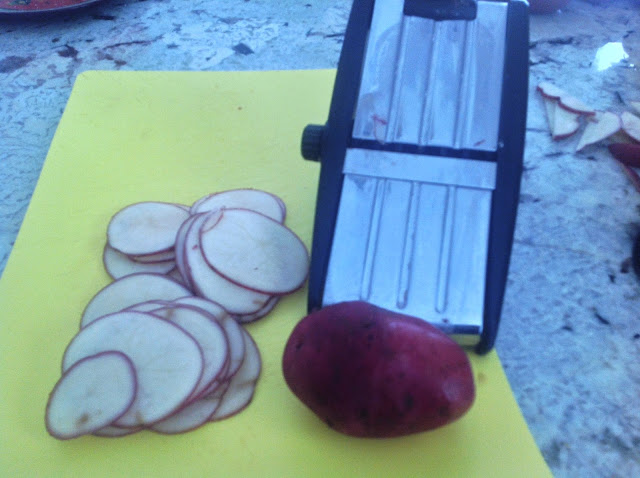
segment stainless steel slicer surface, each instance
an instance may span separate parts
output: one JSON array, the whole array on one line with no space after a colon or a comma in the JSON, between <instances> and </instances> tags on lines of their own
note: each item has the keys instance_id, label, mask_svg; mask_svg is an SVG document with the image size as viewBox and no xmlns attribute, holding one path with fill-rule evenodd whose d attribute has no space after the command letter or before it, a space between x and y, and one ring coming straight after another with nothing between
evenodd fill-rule
<instances>
[{"instance_id":1,"label":"stainless steel slicer surface","mask_svg":"<svg viewBox=\"0 0 640 478\"><path fill-rule=\"evenodd\" d=\"M403 14L402 0L376 0L368 36L354 120L351 145L347 148L343 170L344 178L323 295L323 305L349 300L364 300L388 309L424 318L466 345L476 344L482 331L492 194L496 186L496 163L486 157L498 149L507 15L507 2L477 1L477 17L472 20L436 20Z\"/></svg>"}]
</instances>

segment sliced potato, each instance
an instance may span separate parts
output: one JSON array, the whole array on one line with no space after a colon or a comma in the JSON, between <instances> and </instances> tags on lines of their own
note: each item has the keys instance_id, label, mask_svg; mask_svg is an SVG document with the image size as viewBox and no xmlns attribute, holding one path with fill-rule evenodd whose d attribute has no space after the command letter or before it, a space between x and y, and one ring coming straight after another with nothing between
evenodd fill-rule
<instances>
[{"instance_id":1,"label":"sliced potato","mask_svg":"<svg viewBox=\"0 0 640 478\"><path fill-rule=\"evenodd\" d=\"M203 354L203 370L198 384L190 396L189 401L197 398L217 379L226 372L228 363L230 359L230 347L225 330L216 320L212 320L212 316L196 308L187 305L171 304L150 312L178 325L193 337L199 345Z\"/></svg>"},{"instance_id":2,"label":"sliced potato","mask_svg":"<svg viewBox=\"0 0 640 478\"><path fill-rule=\"evenodd\" d=\"M71 341L64 354L62 368L64 373L76 363L86 357L107 351L117 350L129 357L136 371L138 388L134 402L122 416L112 424L127 427L146 426L165 418L182 406L191 395L199 383L203 369L203 353L196 340L183 329L174 323L146 313L134 312L120 312L99 318L79 331Z\"/></svg>"},{"instance_id":3,"label":"sliced potato","mask_svg":"<svg viewBox=\"0 0 640 478\"><path fill-rule=\"evenodd\" d=\"M86 434L94 433L115 421L125 414L133 404L137 394L137 385L136 372L132 362L125 354L115 351L106 351L83 357L65 371L50 395L46 409L46 428L51 435L60 439L70 439Z\"/></svg>"},{"instance_id":4,"label":"sliced potato","mask_svg":"<svg viewBox=\"0 0 640 478\"><path fill-rule=\"evenodd\" d=\"M628 135L636 141L640 142L640 118L637 116L627 111L626 111L621 114L622 128Z\"/></svg>"},{"instance_id":5,"label":"sliced potato","mask_svg":"<svg viewBox=\"0 0 640 478\"><path fill-rule=\"evenodd\" d=\"M106 272L114 279L118 279L136 273L151 273L166 274L175 268L175 262L171 260L160 262L141 263L131 259L130 257L114 249L106 244L103 251L103 262Z\"/></svg>"},{"instance_id":6,"label":"sliced potato","mask_svg":"<svg viewBox=\"0 0 640 478\"><path fill-rule=\"evenodd\" d=\"M566 138L577 132L580 126L580 116L579 114L557 106L554 113L554 126L552 136L554 140L558 140Z\"/></svg>"},{"instance_id":7,"label":"sliced potato","mask_svg":"<svg viewBox=\"0 0 640 478\"><path fill-rule=\"evenodd\" d=\"M234 189L211 194L195 202L191 209L191 214L196 214L210 211L218 209L225 209L238 208L249 209L263 214L281 223L284 222L286 211L283 201L278 197L271 193L256 189Z\"/></svg>"},{"instance_id":8,"label":"sliced potato","mask_svg":"<svg viewBox=\"0 0 640 478\"><path fill-rule=\"evenodd\" d=\"M186 297L182 297L174 300L172 303L192 306L210 314L218 320L221 321L229 315L225 308L219 304L203 298L195 296L188 296Z\"/></svg>"},{"instance_id":9,"label":"sliced potato","mask_svg":"<svg viewBox=\"0 0 640 478\"><path fill-rule=\"evenodd\" d=\"M298 236L285 226L262 214L246 209L224 209L218 214L207 219L200 229L200 244L204 258L211 268L228 280L243 287L267 294L279 295L293 292L303 284L307 275L309 260L307 249Z\"/></svg>"},{"instance_id":10,"label":"sliced potato","mask_svg":"<svg viewBox=\"0 0 640 478\"><path fill-rule=\"evenodd\" d=\"M143 264L152 263L163 262L175 260L175 254L174 248L150 254L136 255L127 255L132 260Z\"/></svg>"},{"instance_id":11,"label":"sliced potato","mask_svg":"<svg viewBox=\"0 0 640 478\"><path fill-rule=\"evenodd\" d=\"M274 309L278 302L281 296L272 296L265 304L262 308L253 314L249 314L237 315L236 318L237 321L242 324L246 324L254 322L264 317L270 313Z\"/></svg>"},{"instance_id":12,"label":"sliced potato","mask_svg":"<svg viewBox=\"0 0 640 478\"><path fill-rule=\"evenodd\" d=\"M579 151L587 146L594 144L605 139L619 131L622 125L620 117L616 114L608 111L603 112L599 112L594 116L592 120L586 122L586 126L577 146L575 151Z\"/></svg>"},{"instance_id":13,"label":"sliced potato","mask_svg":"<svg viewBox=\"0 0 640 478\"><path fill-rule=\"evenodd\" d=\"M114 215L107 228L107 234L109 245L120 252L130 255L140 255L153 254L171 249L174 245L177 231L180 226L189 216L189 212L179 205L168 203L150 201L133 204L124 208Z\"/></svg>"},{"instance_id":14,"label":"sliced potato","mask_svg":"<svg viewBox=\"0 0 640 478\"><path fill-rule=\"evenodd\" d=\"M165 434L176 434L191 431L207 423L209 419L219 406L222 400L220 395L213 394L201 398L189 404L172 415L163 420L152 425L151 430Z\"/></svg>"},{"instance_id":15,"label":"sliced potato","mask_svg":"<svg viewBox=\"0 0 640 478\"><path fill-rule=\"evenodd\" d=\"M191 291L176 281L164 275L148 273L136 273L121 278L111 283L102 289L90 300L83 313L81 320L81 327L84 327L100 317L109 314L119 311L135 304L151 300L170 300L185 296L192 295Z\"/></svg>"},{"instance_id":16,"label":"sliced potato","mask_svg":"<svg viewBox=\"0 0 640 478\"><path fill-rule=\"evenodd\" d=\"M233 376L230 381L228 387L223 396L220 405L209 419L215 421L223 419L233 415L244 409L251 401L253 397L257 381L261 372L262 365L260 353L256 343L248 332L244 329L245 353L245 357L241 367Z\"/></svg>"},{"instance_id":17,"label":"sliced potato","mask_svg":"<svg viewBox=\"0 0 640 478\"><path fill-rule=\"evenodd\" d=\"M220 213L215 212L198 215L196 220L191 225L184 243L185 261L185 268L190 281L193 285L195 294L220 304L231 314L247 314L256 312L261 309L269 299L269 295L254 291L236 284L226 279L211 268L204 258L200 248L200 228L210 215Z\"/></svg>"},{"instance_id":18,"label":"sliced potato","mask_svg":"<svg viewBox=\"0 0 640 478\"><path fill-rule=\"evenodd\" d=\"M125 428L108 425L104 427L97 430L92 433L93 435L101 437L114 438L130 435L137 432L142 430L142 427L131 427Z\"/></svg>"}]
</instances>

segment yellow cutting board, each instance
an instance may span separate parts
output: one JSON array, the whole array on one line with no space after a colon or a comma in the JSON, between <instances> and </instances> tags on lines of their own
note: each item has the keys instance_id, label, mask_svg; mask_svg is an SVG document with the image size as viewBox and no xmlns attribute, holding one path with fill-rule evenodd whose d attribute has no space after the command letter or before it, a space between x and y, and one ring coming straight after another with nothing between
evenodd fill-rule
<instances>
[{"instance_id":1,"label":"yellow cutting board","mask_svg":"<svg viewBox=\"0 0 640 478\"><path fill-rule=\"evenodd\" d=\"M62 442L49 437L43 424L47 396L59 377L62 352L78 328L81 312L94 293L110 282L100 262L109 217L128 203L147 200L170 201L189 204L209 192L238 187L262 188L280 195L288 206L287 224L310 246L319 165L300 159L299 142L304 125L326 121L335 71L247 72L222 73L110 72L91 71L79 76L53 141L26 217L0 284L0 474L7 476L77 476L354 477L432 477L551 476L525 424L495 352L483 357L471 355L477 386L477 399L471 410L460 421L439 430L396 439L377 440L348 438L327 428L288 391L281 373L281 354L291 329L305 313L306 289L284 299L268 317L248 327L263 353L263 371L252 405L239 415L183 435L167 436L146 432L116 439L88 437Z\"/></svg>"}]
</instances>

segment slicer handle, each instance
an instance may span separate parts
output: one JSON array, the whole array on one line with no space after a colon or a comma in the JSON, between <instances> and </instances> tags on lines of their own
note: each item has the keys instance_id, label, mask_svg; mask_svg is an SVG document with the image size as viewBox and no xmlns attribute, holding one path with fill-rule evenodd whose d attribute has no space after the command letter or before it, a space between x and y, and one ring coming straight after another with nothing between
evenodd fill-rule
<instances>
[{"instance_id":1,"label":"slicer handle","mask_svg":"<svg viewBox=\"0 0 640 478\"><path fill-rule=\"evenodd\" d=\"M326 128L324 125L319 125L309 124L304 129L301 142L301 154L305 160L320 161L321 157L323 136Z\"/></svg>"}]
</instances>

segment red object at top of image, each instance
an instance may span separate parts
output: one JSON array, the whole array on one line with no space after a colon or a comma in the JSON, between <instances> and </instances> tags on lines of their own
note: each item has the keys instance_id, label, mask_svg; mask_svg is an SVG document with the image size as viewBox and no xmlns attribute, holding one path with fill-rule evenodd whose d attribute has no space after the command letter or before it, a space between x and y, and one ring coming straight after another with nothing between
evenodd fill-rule
<instances>
[{"instance_id":1,"label":"red object at top of image","mask_svg":"<svg viewBox=\"0 0 640 478\"><path fill-rule=\"evenodd\" d=\"M56 11L78 7L94 3L101 0L0 0L0 13L14 13L41 12Z\"/></svg>"}]
</instances>

